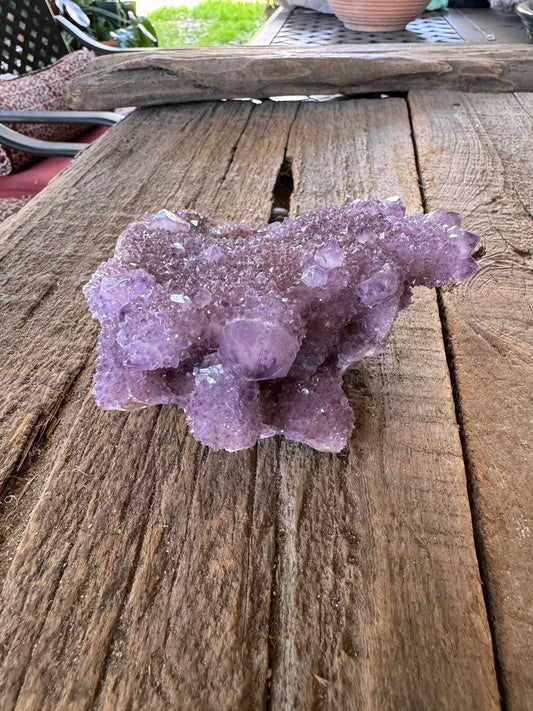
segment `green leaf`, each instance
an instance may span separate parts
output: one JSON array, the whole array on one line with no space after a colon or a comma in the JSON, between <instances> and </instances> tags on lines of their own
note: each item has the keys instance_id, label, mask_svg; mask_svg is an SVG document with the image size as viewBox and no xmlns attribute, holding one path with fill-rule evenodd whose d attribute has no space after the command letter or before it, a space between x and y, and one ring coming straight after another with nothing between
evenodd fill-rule
<instances>
[{"instance_id":1,"label":"green leaf","mask_svg":"<svg viewBox=\"0 0 533 711\"><path fill-rule=\"evenodd\" d=\"M82 27L88 27L90 24L90 19L81 8L81 7L72 0L56 0L56 5L62 15L68 14L74 22Z\"/></svg>"}]
</instances>

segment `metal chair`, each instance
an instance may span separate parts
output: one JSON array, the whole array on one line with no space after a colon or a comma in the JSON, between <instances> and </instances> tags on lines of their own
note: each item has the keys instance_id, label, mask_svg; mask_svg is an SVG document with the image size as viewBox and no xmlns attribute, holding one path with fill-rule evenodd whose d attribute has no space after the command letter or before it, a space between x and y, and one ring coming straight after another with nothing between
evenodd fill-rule
<instances>
[{"instance_id":1,"label":"metal chair","mask_svg":"<svg viewBox=\"0 0 533 711\"><path fill-rule=\"evenodd\" d=\"M60 31L65 31L75 37L78 43L100 54L129 51L146 51L145 47L126 49L110 47L93 39L64 17L54 15L47 0L0 0L0 74L14 73L23 74L49 66L69 52ZM106 125L112 125L120 120L122 116L107 112L24 112L0 111L0 144L38 155L73 156L87 145L83 143L73 143L42 141L24 136L2 124L16 122L21 123L88 123Z\"/></svg>"}]
</instances>

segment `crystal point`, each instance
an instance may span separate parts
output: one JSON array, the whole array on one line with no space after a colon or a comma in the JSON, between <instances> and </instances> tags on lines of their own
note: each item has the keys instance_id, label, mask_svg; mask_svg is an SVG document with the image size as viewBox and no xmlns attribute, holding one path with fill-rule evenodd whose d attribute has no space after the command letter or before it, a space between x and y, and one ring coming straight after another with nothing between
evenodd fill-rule
<instances>
[{"instance_id":1,"label":"crystal point","mask_svg":"<svg viewBox=\"0 0 533 711\"><path fill-rule=\"evenodd\" d=\"M229 366L239 375L247 380L269 380L285 377L289 370L299 349L299 343L296 337L290 333L281 325L260 320L242 319L228 322L221 333L218 354L222 363Z\"/></svg>"},{"instance_id":2,"label":"crystal point","mask_svg":"<svg viewBox=\"0 0 533 711\"><path fill-rule=\"evenodd\" d=\"M345 206L330 205L298 219L286 219L254 230L246 223L219 223L190 210L161 210L130 225L119 237L114 256L100 266L84 289L92 313L101 323L94 393L100 408L130 410L157 404L175 404L185 409L194 437L212 448L234 451L251 446L260 439L278 433L323 451L338 452L344 447L353 428L354 415L342 390L342 373L357 361L383 347L398 311L409 304L413 285L433 287L464 280L479 269L471 255L480 238L462 229L459 214L444 211L408 216L400 199L358 201Z\"/></svg>"}]
</instances>

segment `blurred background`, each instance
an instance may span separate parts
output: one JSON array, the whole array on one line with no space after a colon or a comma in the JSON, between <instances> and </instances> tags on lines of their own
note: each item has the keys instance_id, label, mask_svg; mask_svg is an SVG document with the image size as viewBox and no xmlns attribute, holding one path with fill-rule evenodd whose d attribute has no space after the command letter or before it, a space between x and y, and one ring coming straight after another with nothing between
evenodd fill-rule
<instances>
[{"instance_id":1,"label":"blurred background","mask_svg":"<svg viewBox=\"0 0 533 711\"><path fill-rule=\"evenodd\" d=\"M157 44L161 47L198 46L246 43L266 20L274 8L267 0L115 0L108 1L95 0L55 0L57 11L74 22L100 41L116 44L121 47L148 46Z\"/></svg>"}]
</instances>

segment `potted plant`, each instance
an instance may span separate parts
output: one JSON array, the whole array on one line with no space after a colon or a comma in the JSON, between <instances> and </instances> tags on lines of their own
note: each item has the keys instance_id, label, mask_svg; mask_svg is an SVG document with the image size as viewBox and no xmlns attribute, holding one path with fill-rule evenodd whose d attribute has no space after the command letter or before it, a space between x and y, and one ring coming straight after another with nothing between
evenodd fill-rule
<instances>
[{"instance_id":1,"label":"potted plant","mask_svg":"<svg viewBox=\"0 0 533 711\"><path fill-rule=\"evenodd\" d=\"M147 47L157 45L157 36L154 28L147 18L136 15L136 4L134 0L55 0L55 4L61 14L68 15L71 20L100 42L111 43L121 47Z\"/></svg>"},{"instance_id":2,"label":"potted plant","mask_svg":"<svg viewBox=\"0 0 533 711\"><path fill-rule=\"evenodd\" d=\"M363 31L394 31L404 29L406 25L420 15L426 7L430 0L328 0L332 10L348 29Z\"/></svg>"}]
</instances>

